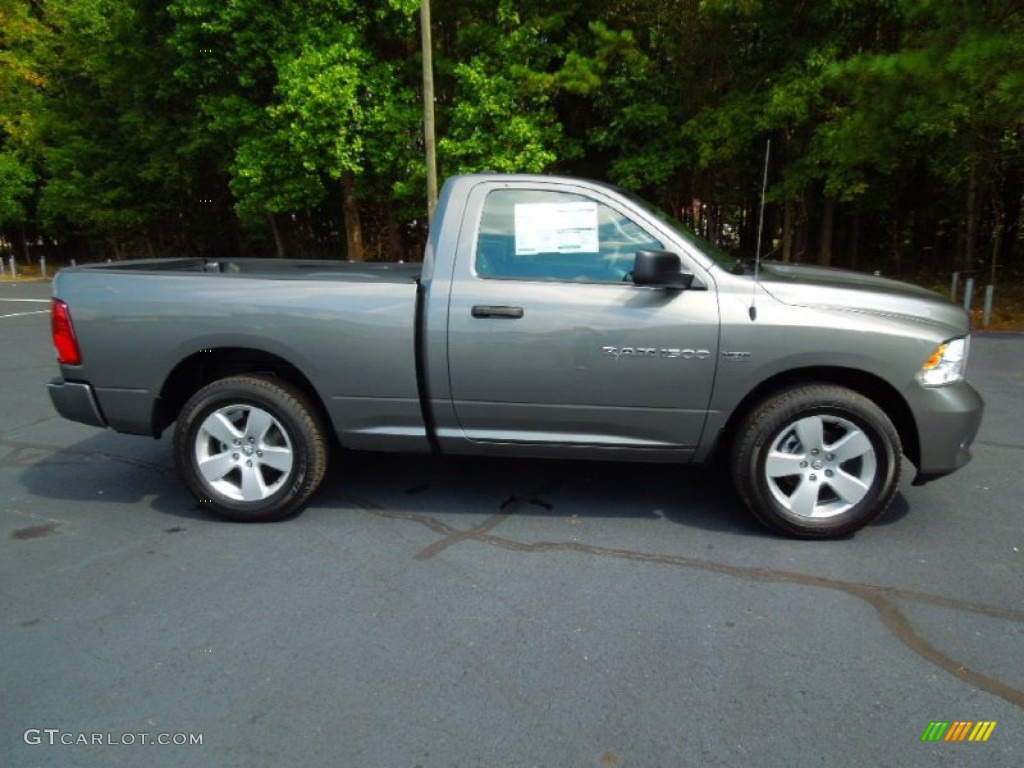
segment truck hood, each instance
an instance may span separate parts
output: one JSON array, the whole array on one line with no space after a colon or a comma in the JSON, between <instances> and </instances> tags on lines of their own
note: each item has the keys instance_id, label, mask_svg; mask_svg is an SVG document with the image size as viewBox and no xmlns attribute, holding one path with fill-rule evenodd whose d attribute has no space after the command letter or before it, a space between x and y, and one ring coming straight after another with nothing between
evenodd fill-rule
<instances>
[{"instance_id":1,"label":"truck hood","mask_svg":"<svg viewBox=\"0 0 1024 768\"><path fill-rule=\"evenodd\" d=\"M900 281L836 268L788 264L780 262L762 262L760 282L763 288L778 300L790 305L859 312L902 319L942 328L952 336L967 334L970 329L970 319L965 311L936 292Z\"/></svg>"}]
</instances>

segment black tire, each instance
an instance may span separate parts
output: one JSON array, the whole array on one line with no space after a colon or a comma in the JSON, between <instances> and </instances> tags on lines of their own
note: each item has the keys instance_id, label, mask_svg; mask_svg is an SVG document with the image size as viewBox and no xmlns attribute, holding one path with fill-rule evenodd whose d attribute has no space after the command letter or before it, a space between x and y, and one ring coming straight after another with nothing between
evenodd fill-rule
<instances>
[{"instance_id":1,"label":"black tire","mask_svg":"<svg viewBox=\"0 0 1024 768\"><path fill-rule=\"evenodd\" d=\"M217 380L201 389L186 403L178 417L174 435L174 454L179 473L184 483L202 504L220 516L237 522L267 522L283 519L297 512L319 485L326 471L328 450L322 418L305 393L288 383L270 377L240 375Z\"/></svg>"},{"instance_id":2,"label":"black tire","mask_svg":"<svg viewBox=\"0 0 1024 768\"><path fill-rule=\"evenodd\" d=\"M795 537L823 539L849 535L873 521L889 507L897 492L902 468L902 450L899 436L886 414L869 399L844 387L826 384L805 384L778 392L754 408L739 424L731 455L731 470L738 492L754 517L770 529Z\"/></svg>"}]
</instances>

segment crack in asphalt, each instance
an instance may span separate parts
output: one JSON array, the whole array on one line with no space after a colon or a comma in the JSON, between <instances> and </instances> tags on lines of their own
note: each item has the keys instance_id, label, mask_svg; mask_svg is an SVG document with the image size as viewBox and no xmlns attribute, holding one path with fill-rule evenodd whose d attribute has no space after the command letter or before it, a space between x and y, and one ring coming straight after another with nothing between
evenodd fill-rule
<instances>
[{"instance_id":1,"label":"crack in asphalt","mask_svg":"<svg viewBox=\"0 0 1024 768\"><path fill-rule=\"evenodd\" d=\"M777 569L733 565L681 555L662 554L606 547L574 541L549 541L523 542L490 533L538 493L520 499L514 496L515 504L510 510L507 501L499 512L482 523L467 530L456 528L433 516L414 512L391 511L367 500L349 495L331 494L335 498L378 517L417 523L445 537L415 555L415 560L425 560L456 544L471 541L515 552L538 553L562 551L707 572L760 583L785 583L840 592L864 601L874 609L881 622L902 644L919 657L969 685L998 697L1024 710L1024 691L976 670L944 653L920 633L895 601L899 600L935 606L1024 624L1024 611L946 597L913 590L867 584Z\"/></svg>"},{"instance_id":2,"label":"crack in asphalt","mask_svg":"<svg viewBox=\"0 0 1024 768\"><path fill-rule=\"evenodd\" d=\"M553 489L558 483L548 483L535 491L522 497L513 495L501 504L498 513L466 531L452 529L452 532L415 555L414 559L420 561L431 559L441 552L463 541L473 539L479 540L482 536L495 528L524 506L536 503L540 495Z\"/></svg>"},{"instance_id":3,"label":"crack in asphalt","mask_svg":"<svg viewBox=\"0 0 1024 768\"><path fill-rule=\"evenodd\" d=\"M30 422L14 426L0 433L0 440L8 435L28 429L48 422L63 420L59 415L54 415L40 418ZM4 369L0 369L1 374Z\"/></svg>"}]
</instances>

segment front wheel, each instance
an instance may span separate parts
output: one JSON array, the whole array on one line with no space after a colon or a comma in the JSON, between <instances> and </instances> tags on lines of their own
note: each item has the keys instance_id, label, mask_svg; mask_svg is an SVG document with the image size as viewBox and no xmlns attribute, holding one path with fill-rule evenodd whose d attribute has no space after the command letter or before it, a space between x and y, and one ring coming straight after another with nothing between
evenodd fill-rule
<instances>
[{"instance_id":1,"label":"front wheel","mask_svg":"<svg viewBox=\"0 0 1024 768\"><path fill-rule=\"evenodd\" d=\"M733 478L744 502L759 521L776 531L805 538L829 538L850 534L874 520L890 505L898 489L901 470L902 450L899 437L887 415L873 402L855 392L839 386L818 384L798 386L776 394L755 408L740 424L731 463Z\"/></svg>"},{"instance_id":2,"label":"front wheel","mask_svg":"<svg viewBox=\"0 0 1024 768\"><path fill-rule=\"evenodd\" d=\"M200 501L222 517L239 522L257 522L278 520L293 514L307 500L322 480L327 465L327 451L322 422L319 413L302 391L285 382L263 376L233 376L213 382L197 392L185 405L178 419L174 437L174 453L179 473L185 483Z\"/></svg>"}]
</instances>

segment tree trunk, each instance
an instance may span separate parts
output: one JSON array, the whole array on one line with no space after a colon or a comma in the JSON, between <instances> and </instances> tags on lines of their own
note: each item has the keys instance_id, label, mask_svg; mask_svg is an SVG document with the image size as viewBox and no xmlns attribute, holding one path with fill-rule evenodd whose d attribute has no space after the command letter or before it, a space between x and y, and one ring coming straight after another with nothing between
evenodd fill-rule
<instances>
[{"instance_id":1,"label":"tree trunk","mask_svg":"<svg viewBox=\"0 0 1024 768\"><path fill-rule=\"evenodd\" d=\"M392 261L405 261L405 256L401 232L400 224L393 205L389 204L387 207L387 229L388 259Z\"/></svg>"},{"instance_id":2,"label":"tree trunk","mask_svg":"<svg viewBox=\"0 0 1024 768\"><path fill-rule=\"evenodd\" d=\"M350 260L363 261L365 257L358 202L355 191L355 177L353 173L347 172L342 176L343 208L346 232L346 257Z\"/></svg>"},{"instance_id":3,"label":"tree trunk","mask_svg":"<svg viewBox=\"0 0 1024 768\"><path fill-rule=\"evenodd\" d=\"M811 227L810 202L813 196L813 192L809 187L804 189L799 200L799 208L797 212L797 225L795 230L794 261L798 263L805 263L808 259L808 253L812 249Z\"/></svg>"},{"instance_id":4,"label":"tree trunk","mask_svg":"<svg viewBox=\"0 0 1024 768\"><path fill-rule=\"evenodd\" d=\"M891 255L894 271L897 275L901 273L902 263L901 237L902 221L901 212L898 203L894 210L894 220L892 230L892 250Z\"/></svg>"},{"instance_id":5,"label":"tree trunk","mask_svg":"<svg viewBox=\"0 0 1024 768\"><path fill-rule=\"evenodd\" d=\"M286 258L285 247L278 223L274 214L268 212L267 216L274 240L275 244L275 250L277 258Z\"/></svg>"},{"instance_id":6,"label":"tree trunk","mask_svg":"<svg viewBox=\"0 0 1024 768\"><path fill-rule=\"evenodd\" d=\"M1003 209L1002 202L998 195L993 195L993 212L994 224L991 238L992 242L989 285L994 285L997 283L1003 232L1005 225L1005 213Z\"/></svg>"},{"instance_id":7,"label":"tree trunk","mask_svg":"<svg viewBox=\"0 0 1024 768\"><path fill-rule=\"evenodd\" d=\"M1024 184L1018 174L1010 174L1004 181L1004 185L1002 209L1004 213L1004 225L1002 232L1001 260L1012 267L1015 263L1020 242L1024 239L1020 237L1022 206L1024 202Z\"/></svg>"},{"instance_id":8,"label":"tree trunk","mask_svg":"<svg viewBox=\"0 0 1024 768\"><path fill-rule=\"evenodd\" d=\"M24 261L26 265L31 265L31 258L30 241L24 222L21 225L21 239Z\"/></svg>"},{"instance_id":9,"label":"tree trunk","mask_svg":"<svg viewBox=\"0 0 1024 768\"><path fill-rule=\"evenodd\" d=\"M833 248L836 202L834 198L825 195L819 237L819 264L823 266L831 266L833 259Z\"/></svg>"},{"instance_id":10,"label":"tree trunk","mask_svg":"<svg viewBox=\"0 0 1024 768\"><path fill-rule=\"evenodd\" d=\"M858 268L859 256L860 224L860 211L855 209L850 224L851 228L849 254L849 263L850 269L856 270Z\"/></svg>"},{"instance_id":11,"label":"tree trunk","mask_svg":"<svg viewBox=\"0 0 1024 768\"><path fill-rule=\"evenodd\" d=\"M794 208L793 201L787 197L784 202L782 248L782 261L788 263L792 261L793 251L794 229Z\"/></svg>"},{"instance_id":12,"label":"tree trunk","mask_svg":"<svg viewBox=\"0 0 1024 768\"><path fill-rule=\"evenodd\" d=\"M949 223L945 220L940 218L934 225L932 244L930 251L930 255L927 264L928 273L941 273L945 262L945 251L948 239L946 235L946 230Z\"/></svg>"},{"instance_id":13,"label":"tree trunk","mask_svg":"<svg viewBox=\"0 0 1024 768\"><path fill-rule=\"evenodd\" d=\"M969 176L966 203L966 227L963 257L964 258L963 269L969 273L973 271L975 264L975 247L977 239L978 221L978 186L976 165L972 165Z\"/></svg>"},{"instance_id":14,"label":"tree trunk","mask_svg":"<svg viewBox=\"0 0 1024 768\"><path fill-rule=\"evenodd\" d=\"M438 201L437 166L436 159L434 75L433 70L433 51L430 8L430 0L421 0L421 35L424 117L425 158L426 162L427 180L428 226L432 220Z\"/></svg>"}]
</instances>

